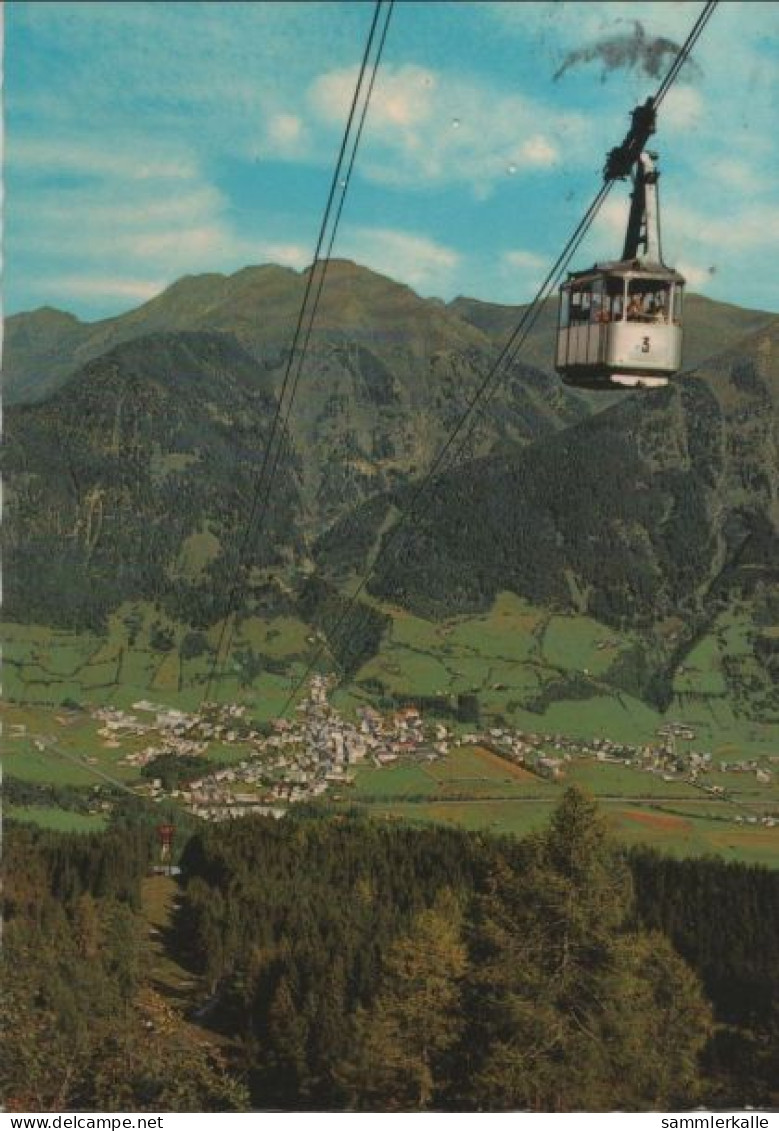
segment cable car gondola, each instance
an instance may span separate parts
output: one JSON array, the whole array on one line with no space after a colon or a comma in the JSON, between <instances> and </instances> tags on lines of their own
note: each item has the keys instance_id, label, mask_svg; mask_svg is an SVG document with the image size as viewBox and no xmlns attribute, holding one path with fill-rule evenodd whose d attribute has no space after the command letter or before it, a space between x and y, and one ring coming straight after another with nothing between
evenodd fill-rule
<instances>
[{"instance_id":1,"label":"cable car gondola","mask_svg":"<svg viewBox=\"0 0 779 1131\"><path fill-rule=\"evenodd\" d=\"M635 182L622 259L595 265L590 269L571 273L560 289L556 368L566 385L590 389L647 388L665 386L681 365L682 333L682 303L685 278L662 262L658 205L656 155L642 150L635 159Z\"/></svg>"}]
</instances>

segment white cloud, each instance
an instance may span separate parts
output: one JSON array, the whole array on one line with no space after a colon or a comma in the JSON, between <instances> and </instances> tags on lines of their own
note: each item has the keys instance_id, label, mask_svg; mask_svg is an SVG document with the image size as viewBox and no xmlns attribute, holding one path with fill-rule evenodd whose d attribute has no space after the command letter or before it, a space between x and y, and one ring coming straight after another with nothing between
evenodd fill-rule
<instances>
[{"instance_id":1,"label":"white cloud","mask_svg":"<svg viewBox=\"0 0 779 1131\"><path fill-rule=\"evenodd\" d=\"M501 254L497 263L497 271L495 262L490 264L487 270L491 278L489 286L493 287L497 284L511 301L519 301L521 297L535 294L546 277L554 259L554 254L544 255L523 249L508 249Z\"/></svg>"},{"instance_id":2,"label":"white cloud","mask_svg":"<svg viewBox=\"0 0 779 1131\"><path fill-rule=\"evenodd\" d=\"M524 250L510 250L503 253L502 258L503 263L509 268L530 272L540 270L551 265L546 257Z\"/></svg>"},{"instance_id":3,"label":"white cloud","mask_svg":"<svg viewBox=\"0 0 779 1131\"><path fill-rule=\"evenodd\" d=\"M667 228L672 237L680 243L703 245L709 249L709 255L713 257L759 248L767 256L779 251L779 215L773 205L747 204L738 207L728 216L713 216L698 208L680 205L671 212Z\"/></svg>"},{"instance_id":4,"label":"white cloud","mask_svg":"<svg viewBox=\"0 0 779 1131\"><path fill-rule=\"evenodd\" d=\"M293 242L288 243L271 241L258 243L255 248L256 258L270 261L285 266L292 267L299 270L309 265L313 257L312 249Z\"/></svg>"},{"instance_id":5,"label":"white cloud","mask_svg":"<svg viewBox=\"0 0 779 1131\"><path fill-rule=\"evenodd\" d=\"M733 157L711 161L708 167L709 174L727 189L735 189L751 195L765 191L768 187L773 188L775 183L768 179L762 171L757 171L752 163Z\"/></svg>"},{"instance_id":6,"label":"white cloud","mask_svg":"<svg viewBox=\"0 0 779 1131\"><path fill-rule=\"evenodd\" d=\"M201 270L228 270L264 258L299 268L309 263L324 192L312 191L316 176L326 184L354 86L372 6L364 4L102 3L97 21L93 3L39 3L11 5L20 64L7 96L9 191L6 231L17 281L25 274L28 291L42 269L64 279L91 272L99 281L125 275L129 284ZM432 291L489 289L530 284L535 265L500 258L507 241L557 251L576 219L560 203L591 196L604 155L628 128L627 111L650 92L646 77L617 71L601 87L599 65L574 69L556 84L550 81L567 51L630 29L630 21L639 18L648 32L682 42L700 10L700 0L684 2L552 2L407 5L393 23L375 88L344 222L391 186L389 218L348 232L340 234L336 250ZM684 70L662 106L656 143L661 152L665 256L705 273L713 291L725 298L729 279L751 279L754 303L775 286L772 257L779 253L772 199L779 159L775 130L778 5L719 4L694 53L700 75ZM576 263L612 258L622 250L630 185L616 185ZM266 194L246 202L246 161L274 160ZM452 227L434 226L438 238L462 247L463 254L427 236L426 222L439 198ZM463 41L462 27L474 32L473 44ZM283 176L295 187L284 198ZM474 199L491 203L476 213Z\"/></svg>"},{"instance_id":7,"label":"white cloud","mask_svg":"<svg viewBox=\"0 0 779 1131\"><path fill-rule=\"evenodd\" d=\"M209 257L218 256L233 240L224 221L225 201L220 193L194 176L181 183L180 191L172 194L165 177L129 181L111 169L88 187L60 189L55 195L39 187L16 213L17 239L25 253L47 254L53 259L74 258L98 263L102 261L115 263L119 255L131 263L152 265L157 269L188 269L199 264L207 266Z\"/></svg>"},{"instance_id":8,"label":"white cloud","mask_svg":"<svg viewBox=\"0 0 779 1131\"><path fill-rule=\"evenodd\" d=\"M403 187L468 183L484 198L490 185L507 176L544 170L561 161L564 148L566 160L575 165L587 154L588 124L583 115L555 109L517 93L507 93L475 78L410 65L381 68L368 114L368 127L360 159L361 174L376 182ZM323 73L310 87L307 98L313 113L330 126L343 123L357 80L357 67Z\"/></svg>"},{"instance_id":9,"label":"white cloud","mask_svg":"<svg viewBox=\"0 0 779 1131\"><path fill-rule=\"evenodd\" d=\"M210 226L196 227L181 227L172 231L160 231L132 234L122 237L126 252L132 257L146 261L170 261L171 257L198 260L203 256L216 257L225 244L225 229L214 224Z\"/></svg>"},{"instance_id":10,"label":"white cloud","mask_svg":"<svg viewBox=\"0 0 779 1131\"><path fill-rule=\"evenodd\" d=\"M433 100L438 82L432 71L413 65L408 65L393 69L383 68L371 97L370 114L372 127L412 127L431 118L433 111ZM323 120L333 125L342 125L349 110L355 90L359 72L358 67L348 67L320 75L309 89L308 100L314 112Z\"/></svg>"},{"instance_id":11,"label":"white cloud","mask_svg":"<svg viewBox=\"0 0 779 1131\"><path fill-rule=\"evenodd\" d=\"M507 33L541 42L552 41L567 48L587 47L602 38L631 33L633 21L640 21L649 36L660 36L681 42L686 38L702 7L697 0L587 0L559 0L553 3L532 2L517 4L507 3L503 0L490 0L479 6Z\"/></svg>"},{"instance_id":12,"label":"white cloud","mask_svg":"<svg viewBox=\"0 0 779 1131\"><path fill-rule=\"evenodd\" d=\"M679 270L686 277L690 289L738 300L738 285L746 285L751 293L754 289L754 271L750 266L754 253L771 263L779 256L779 217L772 203L762 203L748 195L738 197L731 191L723 195L724 177L713 176L711 181L714 203L709 207L712 194L707 183L692 205L678 192L668 193L661 211L663 254L665 262ZM616 258L620 255L629 211L628 194L617 185L603 205L579 257L581 261ZM731 172L734 185L748 174L746 170L738 164ZM767 296L762 303L771 301Z\"/></svg>"},{"instance_id":13,"label":"white cloud","mask_svg":"<svg viewBox=\"0 0 779 1131\"><path fill-rule=\"evenodd\" d=\"M625 236L630 206L630 201L626 187L618 182L600 207L584 246L599 261L618 259L621 254Z\"/></svg>"},{"instance_id":14,"label":"white cloud","mask_svg":"<svg viewBox=\"0 0 779 1131\"><path fill-rule=\"evenodd\" d=\"M24 198L14 210L13 252L15 260L33 260L46 266L37 270L27 289L63 306L80 299L101 310L114 301L145 300L182 274L217 269L235 269L263 257L259 242L237 232L229 218L226 197L203 179L194 163L164 162L151 152L141 166L134 162L135 177L127 177L127 156L118 145L118 159L105 160L94 143L51 146L58 168L83 165L92 173L88 182L80 185L33 179ZM25 149L26 170L37 168L48 147L32 143ZM293 253L279 241L273 241L271 258L288 261ZM175 169L174 189L169 176Z\"/></svg>"},{"instance_id":15,"label":"white cloud","mask_svg":"<svg viewBox=\"0 0 779 1131\"><path fill-rule=\"evenodd\" d=\"M446 291L451 287L454 273L460 262L460 253L423 235L396 229L357 226L345 229L339 243L338 253L340 257L349 258L415 287L427 290Z\"/></svg>"},{"instance_id":16,"label":"white cloud","mask_svg":"<svg viewBox=\"0 0 779 1131\"><path fill-rule=\"evenodd\" d=\"M32 197L16 203L14 214L44 233L72 225L82 217L92 227L123 231L148 230L158 226L166 232L172 226L197 223L219 214L225 203L220 193L211 186L193 181L188 188L171 195L160 194L160 185L136 186L129 192L118 178L107 178L87 190L60 188L55 196L38 190Z\"/></svg>"},{"instance_id":17,"label":"white cloud","mask_svg":"<svg viewBox=\"0 0 779 1131\"><path fill-rule=\"evenodd\" d=\"M301 155L305 152L306 138L306 132L302 118L292 113L281 112L273 115L268 119L266 130L266 141L270 151L280 156L292 157Z\"/></svg>"},{"instance_id":18,"label":"white cloud","mask_svg":"<svg viewBox=\"0 0 779 1131\"><path fill-rule=\"evenodd\" d=\"M529 166L548 167L557 163L560 158L560 151L550 140L542 135L535 135L522 144L520 151L521 156Z\"/></svg>"},{"instance_id":19,"label":"white cloud","mask_svg":"<svg viewBox=\"0 0 779 1131\"><path fill-rule=\"evenodd\" d=\"M156 140L173 144L181 138L196 151L244 156L256 154L258 137L266 137L274 152L302 141L293 120L300 117L301 97L322 57L338 66L358 57L370 19L361 5L341 5L334 19L335 5L232 2L165 4L136 0L130 3L105 0L101 4L39 1L15 6L14 31L22 30L34 47L25 53L25 82L16 81L6 95L9 110L43 122L49 134L77 132L80 127L94 136L108 135L107 154L124 134L141 132L139 153Z\"/></svg>"},{"instance_id":20,"label":"white cloud","mask_svg":"<svg viewBox=\"0 0 779 1131\"><path fill-rule=\"evenodd\" d=\"M106 176L134 180L187 180L195 174L195 162L185 155L173 156L158 150L145 139L114 139L111 146L91 143L79 138L48 140L12 136L7 147L7 159L18 171L30 173L76 173L80 176Z\"/></svg>"},{"instance_id":21,"label":"white cloud","mask_svg":"<svg viewBox=\"0 0 779 1131\"><path fill-rule=\"evenodd\" d=\"M68 294L89 299L131 300L145 302L162 292L169 280L154 280L84 274L52 275L41 281L38 289L43 293L57 295Z\"/></svg>"}]
</instances>

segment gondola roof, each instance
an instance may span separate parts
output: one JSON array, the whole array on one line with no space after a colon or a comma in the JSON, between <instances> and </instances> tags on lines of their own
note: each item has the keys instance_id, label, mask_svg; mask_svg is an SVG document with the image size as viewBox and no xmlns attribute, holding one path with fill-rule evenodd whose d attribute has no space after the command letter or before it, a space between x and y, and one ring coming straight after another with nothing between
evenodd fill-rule
<instances>
[{"instance_id":1,"label":"gondola roof","mask_svg":"<svg viewBox=\"0 0 779 1131\"><path fill-rule=\"evenodd\" d=\"M635 277L645 276L651 278L659 278L672 282L684 283L685 279L679 272L659 262L651 262L636 258L631 260L619 260L593 264L591 268L569 273L567 281L585 281L589 278L596 278L605 274L627 277Z\"/></svg>"}]
</instances>

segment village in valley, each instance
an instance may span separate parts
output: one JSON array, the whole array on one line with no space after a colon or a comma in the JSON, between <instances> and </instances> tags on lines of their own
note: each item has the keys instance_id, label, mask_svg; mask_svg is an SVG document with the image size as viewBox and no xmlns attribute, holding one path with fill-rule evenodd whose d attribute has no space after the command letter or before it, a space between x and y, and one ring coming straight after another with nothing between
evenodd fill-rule
<instances>
[{"instance_id":1,"label":"village in valley","mask_svg":"<svg viewBox=\"0 0 779 1131\"><path fill-rule=\"evenodd\" d=\"M266 724L254 724L245 704L205 703L192 714L141 699L128 711L105 705L89 707L102 748L113 752L116 767L138 773L131 788L155 802L171 802L199 818L215 821L254 814L282 817L292 805L304 802L361 800L352 789L360 771L443 764L465 750L480 752L526 778L531 793L534 780L540 787L567 780L581 763L602 769L622 767L636 783L628 790L635 800L649 800L661 781L671 795L674 784L714 800L733 801L731 790L749 778L752 788L763 786L769 802L779 758L726 761L694 749L695 729L683 723L667 723L658 730L654 743L639 746L615 742L604 736L585 741L557 734L529 733L501 725L467 731L461 723L425 717L416 706L383 713L370 706L358 706L354 720L343 717L330 701L332 680L315 674L292 719L277 718ZM722 816L736 822L772 827L779 822L779 814L767 804L754 811L735 805L722 806ZM230 757L217 763L208 757L215 744ZM35 737L37 749L54 748L54 739ZM99 760L87 755L80 759L84 766ZM174 772L155 774L158 765ZM8 737L21 737L16 727Z\"/></svg>"}]
</instances>

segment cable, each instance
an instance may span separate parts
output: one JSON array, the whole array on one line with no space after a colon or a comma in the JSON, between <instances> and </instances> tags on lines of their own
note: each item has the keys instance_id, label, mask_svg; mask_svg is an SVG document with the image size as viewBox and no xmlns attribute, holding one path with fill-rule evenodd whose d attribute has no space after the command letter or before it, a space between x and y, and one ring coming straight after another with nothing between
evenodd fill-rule
<instances>
[{"instance_id":1,"label":"cable","mask_svg":"<svg viewBox=\"0 0 779 1131\"><path fill-rule=\"evenodd\" d=\"M298 356L298 348L320 258L338 188L342 189L340 203L328 246L326 264L333 244L377 72L394 3L390 0L355 143L351 153L346 179L340 187L341 173L370 59L384 0L377 0L350 109L333 175L301 306L269 436L259 474L255 485L249 517L239 549L237 566L228 597L227 608L208 678L203 702L210 698L220 661L228 656L234 632L233 618L237 597L242 587L242 574L251 539L261 531L282 449L283 436L272 464L271 458L288 392L289 396L284 427L288 421L323 284L324 274L313 306L303 349ZM253 529L262 497L264 504L258 529ZM263 493L268 467L272 468L267 483L267 488ZM294 363L299 358L296 376L292 377Z\"/></svg>"},{"instance_id":2,"label":"cable","mask_svg":"<svg viewBox=\"0 0 779 1131\"><path fill-rule=\"evenodd\" d=\"M331 630L330 646L337 663L337 645L340 641L340 635L359 597L376 571L380 561L387 554L414 513L416 505L432 480L439 472L452 446L481 399L486 396L490 385L506 363L512 364L540 313L543 303L582 241L613 184L613 180L608 180L600 189L544 280L531 303L525 309L519 323L505 344L425 475L413 492L409 503L383 544L373 562L364 573L359 583L349 599L347 606ZM655 108L660 104L681 70L716 6L717 0L708 0L651 102ZM288 698L282 711L284 716L321 658L326 646L324 642L313 656L302 676ZM466 441L472 435L473 426L466 436Z\"/></svg>"},{"instance_id":3,"label":"cable","mask_svg":"<svg viewBox=\"0 0 779 1131\"><path fill-rule=\"evenodd\" d=\"M659 107L670 87L676 79L680 71L690 55L695 44L700 36L717 5L718 0L708 0L698 17L686 41L653 98L654 108Z\"/></svg>"},{"instance_id":4,"label":"cable","mask_svg":"<svg viewBox=\"0 0 779 1131\"><path fill-rule=\"evenodd\" d=\"M284 451L284 446L291 438L288 426L298 386L330 263L333 247L350 182L383 50L395 1L390 0L378 49L349 160L346 175L340 182L342 190L326 253L323 259L315 261L311 269L311 281L321 263L317 289L307 325L302 349L299 354L295 375L293 379L281 431L281 437L270 475L271 484ZM264 508L260 518L260 527L267 511L270 495L270 490L265 494Z\"/></svg>"},{"instance_id":5,"label":"cable","mask_svg":"<svg viewBox=\"0 0 779 1131\"><path fill-rule=\"evenodd\" d=\"M539 313L548 288L553 288L556 280L574 254L611 187L611 182L603 185L541 285L534 299L526 308L520 321L468 403L465 410L422 480L416 486L410 502L385 540L373 563L364 574L350 598L346 608L331 630L331 649L336 659L340 634L356 604L358 599L377 570L379 563L389 552L410 518L414 516L416 506L431 481L443 468L444 461L475 408L495 376L505 363L513 359ZM324 643L314 655L286 702L282 711L283 716L319 661L325 649ZM472 432L468 432L462 442L466 444Z\"/></svg>"},{"instance_id":6,"label":"cable","mask_svg":"<svg viewBox=\"0 0 779 1131\"><path fill-rule=\"evenodd\" d=\"M228 640L225 656L229 653L233 632L230 622L235 608L235 600L241 588L240 574L249 544L266 473L268 469L288 387L310 295L312 291L315 273L325 236L356 109L368 62L381 8L381 0L377 0L350 109L333 175L315 249L313 262L308 277L296 325L269 437L254 492L248 521L246 525L238 556L238 565L228 599L227 612L224 619L208 680L204 700L209 698L226 639Z\"/></svg>"}]
</instances>

